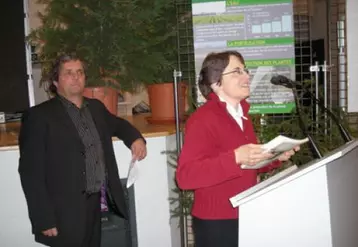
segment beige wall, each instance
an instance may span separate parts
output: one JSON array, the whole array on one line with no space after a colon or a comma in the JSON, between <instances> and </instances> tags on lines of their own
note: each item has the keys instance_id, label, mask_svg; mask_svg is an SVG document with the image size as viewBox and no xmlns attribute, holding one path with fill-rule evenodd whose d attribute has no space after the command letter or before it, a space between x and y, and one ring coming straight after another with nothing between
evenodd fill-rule
<instances>
[{"instance_id":1,"label":"beige wall","mask_svg":"<svg viewBox=\"0 0 358 247\"><path fill-rule=\"evenodd\" d=\"M315 0L314 4L312 6L311 17L312 15L311 32L311 39L313 40L322 39L326 39L328 31L327 30L327 7L326 0Z\"/></svg>"},{"instance_id":2,"label":"beige wall","mask_svg":"<svg viewBox=\"0 0 358 247\"><path fill-rule=\"evenodd\" d=\"M38 5L37 0L28 0L29 22L29 24L30 30L38 28L41 24L41 22L38 16L38 12L40 12L44 11L45 7L43 4L39 4Z\"/></svg>"}]
</instances>

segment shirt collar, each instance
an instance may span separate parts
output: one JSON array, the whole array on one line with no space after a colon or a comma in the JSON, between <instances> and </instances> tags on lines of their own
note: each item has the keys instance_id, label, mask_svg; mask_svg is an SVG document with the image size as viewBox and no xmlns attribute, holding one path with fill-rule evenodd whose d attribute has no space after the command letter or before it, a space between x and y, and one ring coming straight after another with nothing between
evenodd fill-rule
<instances>
[{"instance_id":1,"label":"shirt collar","mask_svg":"<svg viewBox=\"0 0 358 247\"><path fill-rule=\"evenodd\" d=\"M74 107L78 109L78 108L75 104L68 100L64 97L58 94L57 93L57 98L61 101L66 108ZM80 109L87 107L89 103L88 102L85 97L83 97L83 101Z\"/></svg>"},{"instance_id":2,"label":"shirt collar","mask_svg":"<svg viewBox=\"0 0 358 247\"><path fill-rule=\"evenodd\" d=\"M245 119L246 121L247 119L244 115L242 105L241 107L241 103L239 103L237 109L229 103L224 99L222 97L218 96L220 101L226 103L226 108L230 115Z\"/></svg>"},{"instance_id":3,"label":"shirt collar","mask_svg":"<svg viewBox=\"0 0 358 247\"><path fill-rule=\"evenodd\" d=\"M207 96L207 100L215 101L219 103L222 107L226 108L226 102L221 101L216 93L212 92ZM243 114L244 116L248 115L249 109L250 109L250 105L245 99L240 102L241 108L242 106Z\"/></svg>"}]
</instances>

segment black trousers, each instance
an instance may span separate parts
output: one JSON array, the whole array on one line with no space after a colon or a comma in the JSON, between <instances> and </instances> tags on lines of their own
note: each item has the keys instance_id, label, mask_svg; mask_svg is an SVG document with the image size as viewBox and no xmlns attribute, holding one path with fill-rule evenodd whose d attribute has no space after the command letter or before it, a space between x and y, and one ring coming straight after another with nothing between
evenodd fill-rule
<instances>
[{"instance_id":1,"label":"black trousers","mask_svg":"<svg viewBox=\"0 0 358 247\"><path fill-rule=\"evenodd\" d=\"M50 247L100 247L101 243L101 218L100 197L100 193L96 193L89 195L83 195L86 199L86 213L85 211L86 218L84 228L85 226L84 232L85 232L83 240L81 244L69 244L74 241L67 238L71 238L69 235L61 236L61 229L59 229L59 236L54 238L58 238L53 242L54 244Z\"/></svg>"},{"instance_id":2,"label":"black trousers","mask_svg":"<svg viewBox=\"0 0 358 247\"><path fill-rule=\"evenodd\" d=\"M82 247L100 247L101 243L101 214L100 197L100 193L97 193L93 195L89 195L86 212L87 217L86 222L86 232L84 240Z\"/></svg>"},{"instance_id":3,"label":"black trousers","mask_svg":"<svg viewBox=\"0 0 358 247\"><path fill-rule=\"evenodd\" d=\"M200 219L193 216L193 230L195 242L195 247L238 247L238 219L230 220L232 219L226 220L210 220Z\"/></svg>"}]
</instances>

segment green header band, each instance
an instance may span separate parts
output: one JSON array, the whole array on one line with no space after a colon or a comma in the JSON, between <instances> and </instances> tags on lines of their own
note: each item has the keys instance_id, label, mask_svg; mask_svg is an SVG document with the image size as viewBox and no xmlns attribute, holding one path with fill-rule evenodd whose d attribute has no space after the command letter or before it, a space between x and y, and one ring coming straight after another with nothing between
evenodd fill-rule
<instances>
[{"instance_id":1,"label":"green header band","mask_svg":"<svg viewBox=\"0 0 358 247\"><path fill-rule=\"evenodd\" d=\"M295 59L293 58L289 58L285 59L275 59L257 60L246 60L245 62L245 66L249 68L255 68L261 66L281 66L294 65L295 63Z\"/></svg>"},{"instance_id":2,"label":"green header band","mask_svg":"<svg viewBox=\"0 0 358 247\"><path fill-rule=\"evenodd\" d=\"M212 2L224 2L224 3L227 1L210 0L192 0L193 5L195 3L204 3L209 2L207 3Z\"/></svg>"},{"instance_id":3,"label":"green header band","mask_svg":"<svg viewBox=\"0 0 358 247\"><path fill-rule=\"evenodd\" d=\"M292 3L292 0L228 0L224 1L212 0L192 0L192 4L197 3L216 2L221 2L226 3L226 6L231 6L248 5L256 5L265 4L284 3Z\"/></svg>"},{"instance_id":4,"label":"green header band","mask_svg":"<svg viewBox=\"0 0 358 247\"><path fill-rule=\"evenodd\" d=\"M291 103L273 104L275 103L267 104L252 104L249 111L249 114L271 114L288 113L292 113L295 108L295 103L293 102L289 102Z\"/></svg>"},{"instance_id":5,"label":"green header band","mask_svg":"<svg viewBox=\"0 0 358 247\"><path fill-rule=\"evenodd\" d=\"M294 38L292 37L282 37L284 38L278 38L262 39L258 39L238 40L228 40L227 43L227 47L241 47L260 46L279 45L288 45L286 44L293 45L294 43Z\"/></svg>"},{"instance_id":6,"label":"green header band","mask_svg":"<svg viewBox=\"0 0 358 247\"><path fill-rule=\"evenodd\" d=\"M234 6L251 5L257 5L268 4L285 3L292 3L292 0L226 0L226 6Z\"/></svg>"}]
</instances>

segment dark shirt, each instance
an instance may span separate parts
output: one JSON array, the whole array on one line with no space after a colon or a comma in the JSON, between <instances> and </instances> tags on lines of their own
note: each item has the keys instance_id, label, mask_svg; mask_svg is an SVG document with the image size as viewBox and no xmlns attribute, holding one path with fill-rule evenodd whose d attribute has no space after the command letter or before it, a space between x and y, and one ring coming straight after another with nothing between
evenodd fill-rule
<instances>
[{"instance_id":1,"label":"dark shirt","mask_svg":"<svg viewBox=\"0 0 358 247\"><path fill-rule=\"evenodd\" d=\"M74 104L63 97L59 95L58 97L65 107L67 112L68 113L78 132L80 138L84 146L85 150L84 157L85 155L86 173L86 192L90 194L92 193L99 192L105 180L105 166L104 155L101 141L90 111L88 107L88 102L84 99L82 106L79 108Z\"/></svg>"}]
</instances>

